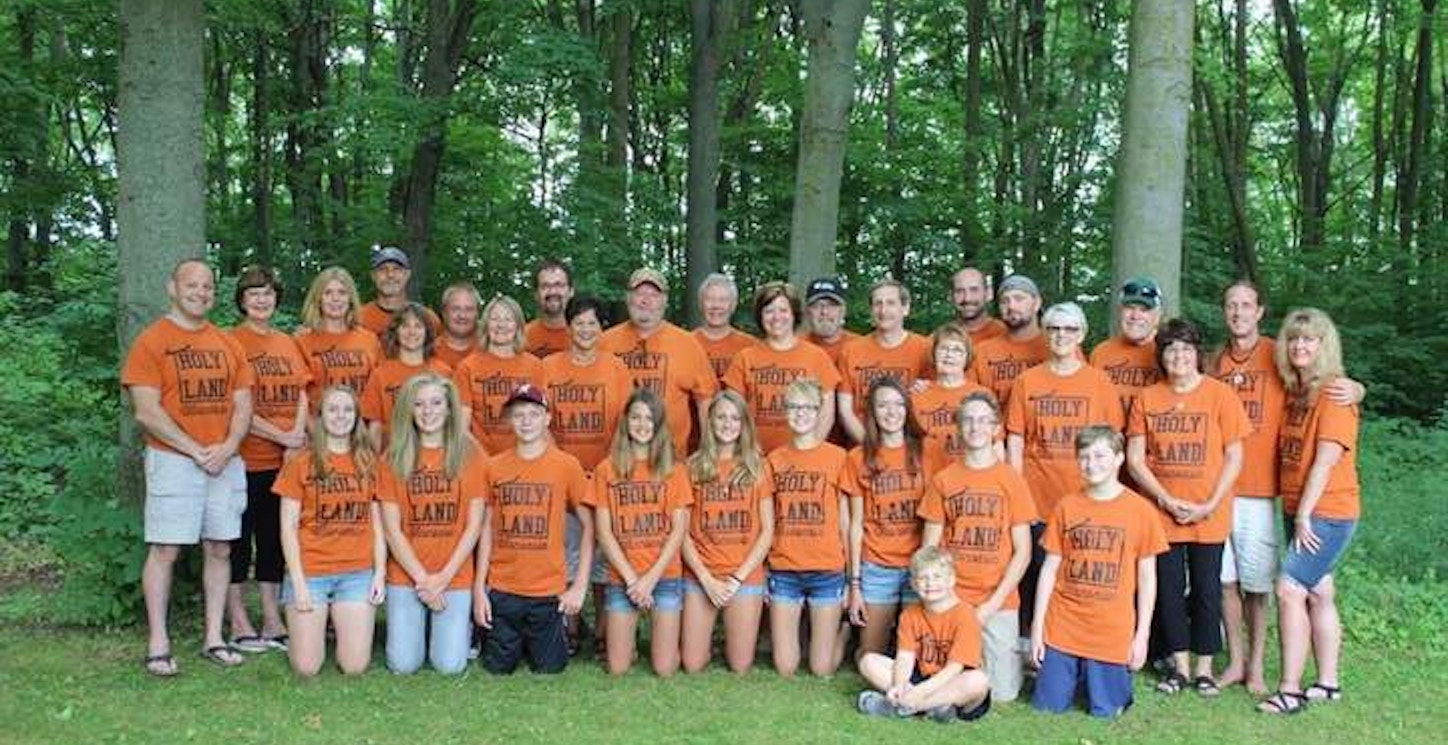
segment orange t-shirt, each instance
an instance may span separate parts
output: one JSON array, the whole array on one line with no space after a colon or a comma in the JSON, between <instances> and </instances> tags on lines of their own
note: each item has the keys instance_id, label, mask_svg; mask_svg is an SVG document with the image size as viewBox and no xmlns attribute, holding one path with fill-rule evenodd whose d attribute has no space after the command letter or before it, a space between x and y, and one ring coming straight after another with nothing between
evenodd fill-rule
<instances>
[{"instance_id":1,"label":"orange t-shirt","mask_svg":"<svg viewBox=\"0 0 1448 745\"><path fill-rule=\"evenodd\" d=\"M1024 442L1023 473L1042 517L1049 515L1061 497L1082 489L1075 451L1075 436L1085 426L1104 424L1118 430L1123 429L1124 421L1117 391L1107 376L1092 366L1084 365L1069 376L1059 377L1044 364L1025 371L1014 383L1005 421L1006 432L1022 436Z\"/></svg>"},{"instance_id":2,"label":"orange t-shirt","mask_svg":"<svg viewBox=\"0 0 1448 745\"><path fill-rule=\"evenodd\" d=\"M877 469L872 474L866 463L864 447L858 446L849 451L839 490L851 497L860 497L863 501L863 559L877 565L895 568L906 568L914 552L920 547L922 526L916 512L922 493L940 464L923 452L914 474L907 469L907 453L904 447L881 447L877 455Z\"/></svg>"},{"instance_id":3,"label":"orange t-shirt","mask_svg":"<svg viewBox=\"0 0 1448 745\"><path fill-rule=\"evenodd\" d=\"M740 351L722 379L723 384L743 395L753 418L761 450L766 454L792 440L785 409L785 389L797 379L810 378L818 382L826 396L832 395L842 379L824 351L801 339L788 351L779 351L764 343Z\"/></svg>"},{"instance_id":4,"label":"orange t-shirt","mask_svg":"<svg viewBox=\"0 0 1448 745\"><path fill-rule=\"evenodd\" d=\"M1274 340L1262 336L1245 359L1235 356L1229 347L1224 349L1215 360L1215 377L1234 388L1243 405L1253 430L1243 442L1243 468L1237 480L1236 493L1241 496L1270 498L1278 494L1278 439L1286 397L1286 393L1274 360Z\"/></svg>"},{"instance_id":5,"label":"orange t-shirt","mask_svg":"<svg viewBox=\"0 0 1448 745\"><path fill-rule=\"evenodd\" d=\"M798 450L791 444L777 449L766 457L773 471L773 492L775 512L775 533L768 560L771 570L803 571L843 571L848 563L840 525L848 517L841 512L839 483L848 457L843 449L828 443L822 443L809 450Z\"/></svg>"},{"instance_id":6,"label":"orange t-shirt","mask_svg":"<svg viewBox=\"0 0 1448 745\"><path fill-rule=\"evenodd\" d=\"M826 353L834 364L838 367L839 363L839 358L845 346L861 337L861 335L843 329L833 342L827 342L812 333L804 338Z\"/></svg>"},{"instance_id":7,"label":"orange t-shirt","mask_svg":"<svg viewBox=\"0 0 1448 745\"><path fill-rule=\"evenodd\" d=\"M718 461L718 472L716 480L704 483L692 481L693 499L690 523L690 538L701 561L713 576L722 576L734 573L743 563L759 537L761 529L759 506L762 500L772 500L773 473L766 462L754 483L742 484L733 480L738 462L731 458ZM762 563L744 579L746 584L759 584L765 580Z\"/></svg>"},{"instance_id":8,"label":"orange t-shirt","mask_svg":"<svg viewBox=\"0 0 1448 745\"><path fill-rule=\"evenodd\" d=\"M716 340L710 339L700 327L691 332L703 349L716 378L721 381L737 353L743 350L761 344L760 340L736 329L732 329L722 339Z\"/></svg>"},{"instance_id":9,"label":"orange t-shirt","mask_svg":"<svg viewBox=\"0 0 1448 745\"><path fill-rule=\"evenodd\" d=\"M1224 465L1224 451L1227 446L1244 438L1250 426L1240 401L1230 387L1210 377L1203 377L1196 389L1183 394L1175 393L1167 381L1142 389L1129 419L1127 435L1145 435L1147 467L1168 492L1178 499L1200 504L1210 499ZM1181 525L1164 511L1158 509L1169 542L1224 543L1232 529L1232 503L1227 498L1208 518L1195 524Z\"/></svg>"},{"instance_id":10,"label":"orange t-shirt","mask_svg":"<svg viewBox=\"0 0 1448 745\"><path fill-rule=\"evenodd\" d=\"M958 663L967 669L980 669L982 665L983 632L972 606L966 602L956 602L951 608L934 614L919 603L908 604L901 612L897 632L897 649L899 653L911 653L915 655L915 665L920 675L927 678L935 675L951 663Z\"/></svg>"},{"instance_id":11,"label":"orange t-shirt","mask_svg":"<svg viewBox=\"0 0 1448 745\"><path fill-rule=\"evenodd\" d=\"M959 407L962 401L971 394L981 392L990 393L988 388L967 380L963 385L953 388L947 388L933 381L923 390L911 394L913 411L917 422L925 432L925 445L933 458L942 463L958 459L966 452L958 422Z\"/></svg>"},{"instance_id":12,"label":"orange t-shirt","mask_svg":"<svg viewBox=\"0 0 1448 745\"><path fill-rule=\"evenodd\" d=\"M133 343L120 376L124 387L145 387L159 390L161 407L184 433L199 445L208 446L223 442L227 437L234 406L234 393L254 387L253 371L237 341L208 322L193 330L185 329L164 315L143 331ZM175 452L173 448L148 433L146 438L149 447Z\"/></svg>"},{"instance_id":13,"label":"orange t-shirt","mask_svg":"<svg viewBox=\"0 0 1448 745\"><path fill-rule=\"evenodd\" d=\"M664 402L677 459L682 460L687 450L694 424L694 412L690 401L707 401L718 390L718 381L702 348L691 334L666 321L647 338L641 338L633 323L624 323L605 331L600 343L600 351L614 354L629 369L635 386L648 388L660 395Z\"/></svg>"},{"instance_id":14,"label":"orange t-shirt","mask_svg":"<svg viewBox=\"0 0 1448 745\"><path fill-rule=\"evenodd\" d=\"M1123 415L1128 415L1140 391L1160 381L1163 377L1156 358L1157 348L1154 338L1143 344L1135 344L1119 336L1114 336L1096 345L1090 356L1090 364L1106 373L1116 386L1120 396Z\"/></svg>"},{"instance_id":15,"label":"orange t-shirt","mask_svg":"<svg viewBox=\"0 0 1448 745\"><path fill-rule=\"evenodd\" d=\"M686 465L677 462L665 479L656 478L646 463L636 463L631 474L622 477L616 474L610 460L604 460L594 473L589 504L596 509L609 509L611 531L632 568L639 573L645 573L657 562L672 529L675 510L692 506L693 496ZM661 579L679 578L682 573L681 551L666 567ZM610 567L610 582L621 585L624 579L616 567Z\"/></svg>"},{"instance_id":16,"label":"orange t-shirt","mask_svg":"<svg viewBox=\"0 0 1448 745\"><path fill-rule=\"evenodd\" d=\"M1078 493L1063 498L1049 517L1043 539L1044 551L1061 557L1053 592L1045 617L1044 641L1055 649L1082 658L1115 664L1128 664L1135 625L1137 562L1169 550L1156 509L1151 502L1125 487L1116 497L1101 502Z\"/></svg>"},{"instance_id":17,"label":"orange t-shirt","mask_svg":"<svg viewBox=\"0 0 1448 745\"><path fill-rule=\"evenodd\" d=\"M491 515L492 541L487 582L489 587L520 596L543 598L561 595L566 588L565 535L566 513L587 501L589 485L578 459L551 445L540 457L527 461L517 454L516 448L499 453L488 463L489 497L488 508Z\"/></svg>"},{"instance_id":18,"label":"orange t-shirt","mask_svg":"<svg viewBox=\"0 0 1448 745\"><path fill-rule=\"evenodd\" d=\"M567 351L571 344L571 336L569 327L565 324L556 328L545 325L541 319L535 319L525 324L525 350L541 360L555 353Z\"/></svg>"},{"instance_id":19,"label":"orange t-shirt","mask_svg":"<svg viewBox=\"0 0 1448 745\"><path fill-rule=\"evenodd\" d=\"M878 378L895 377L908 391L916 379L929 379L933 377L934 365L931 342L923 336L907 331L902 342L893 348L885 349L879 342L875 334L864 336L845 346L838 357L838 365L842 378L840 391L854 395L854 413L863 421L864 404L870 384Z\"/></svg>"},{"instance_id":20,"label":"orange t-shirt","mask_svg":"<svg viewBox=\"0 0 1448 745\"><path fill-rule=\"evenodd\" d=\"M997 318L990 318L984 325L977 329L968 332L973 346L977 346L982 343L988 340L1004 336L1008 333L1008 329L1004 322Z\"/></svg>"},{"instance_id":21,"label":"orange t-shirt","mask_svg":"<svg viewBox=\"0 0 1448 745\"><path fill-rule=\"evenodd\" d=\"M376 492L376 479L359 473L351 454L330 454L328 458L328 475L320 480L313 474L313 452L307 448L282 467L272 489L276 495L299 503L298 540L301 552L301 564L306 577L316 577L369 570L373 569L373 543L374 537L371 508Z\"/></svg>"},{"instance_id":22,"label":"orange t-shirt","mask_svg":"<svg viewBox=\"0 0 1448 745\"><path fill-rule=\"evenodd\" d=\"M1314 507L1312 515L1341 520L1357 520L1361 512L1356 456L1360 414L1357 407L1336 404L1320 393L1314 403L1301 396L1288 396L1279 445L1280 460L1279 469L1284 511L1291 516L1296 514L1305 482L1315 457L1318 442L1324 440L1339 443L1345 449L1341 459L1331 470L1322 496Z\"/></svg>"},{"instance_id":23,"label":"orange t-shirt","mask_svg":"<svg viewBox=\"0 0 1448 745\"><path fill-rule=\"evenodd\" d=\"M334 333L311 330L300 331L294 337L307 359L312 378L308 391L309 403L312 413L319 411L321 392L334 385L348 385L359 397L364 391L372 369L385 358L377 336L363 327L355 327L347 332Z\"/></svg>"},{"instance_id":24,"label":"orange t-shirt","mask_svg":"<svg viewBox=\"0 0 1448 745\"><path fill-rule=\"evenodd\" d=\"M387 328L391 320L393 313L382 308L377 301L373 300L363 305L360 309L358 316L358 324L370 331L380 340L385 340ZM424 307L424 313L427 323L433 332L435 338L441 335L443 327L440 317L430 308Z\"/></svg>"},{"instance_id":25,"label":"orange t-shirt","mask_svg":"<svg viewBox=\"0 0 1448 745\"><path fill-rule=\"evenodd\" d=\"M924 522L941 524L943 529L940 545L951 552L955 560L957 592L963 600L975 605L985 602L1001 584L1014 549L1010 531L1014 526L1031 524L1039 519L1030 491L1023 478L1003 461L983 469L972 468L961 462L955 462L936 474L931 480L917 509L917 514ZM1019 608L1019 593L1013 592L1003 601L1002 610Z\"/></svg>"},{"instance_id":26,"label":"orange t-shirt","mask_svg":"<svg viewBox=\"0 0 1448 745\"><path fill-rule=\"evenodd\" d=\"M1003 409L1008 405L1013 382L1027 370L1046 361L1050 355L1046 337L1042 333L1020 342L1006 334L983 342L976 347L969 376L993 392Z\"/></svg>"},{"instance_id":27,"label":"orange t-shirt","mask_svg":"<svg viewBox=\"0 0 1448 745\"><path fill-rule=\"evenodd\" d=\"M471 409L471 432L489 454L497 453L515 446L511 423L505 415L503 406L516 388L526 383L541 387L544 383L542 363L534 356L525 352L510 358L502 358L490 352L479 351L467 357L453 372L453 379L458 389L460 403Z\"/></svg>"},{"instance_id":28,"label":"orange t-shirt","mask_svg":"<svg viewBox=\"0 0 1448 745\"><path fill-rule=\"evenodd\" d=\"M479 344L474 344L466 349L460 350L454 348L439 336L434 346L434 359L445 363L451 370L455 370L464 359L481 348Z\"/></svg>"},{"instance_id":29,"label":"orange t-shirt","mask_svg":"<svg viewBox=\"0 0 1448 745\"><path fill-rule=\"evenodd\" d=\"M397 505L400 512L402 533L408 540L418 560L428 572L439 572L445 567L466 531L471 502L488 498L489 479L488 470L482 453L475 451L465 461L456 477L449 479L446 474L442 448L420 448L418 461L411 475L404 479L393 472L384 458L380 459L377 491L380 501ZM470 588L474 575L474 562L470 558L464 561L449 585L450 590ZM386 582L393 585L412 586L413 582L401 565L389 557Z\"/></svg>"},{"instance_id":30,"label":"orange t-shirt","mask_svg":"<svg viewBox=\"0 0 1448 745\"><path fill-rule=\"evenodd\" d=\"M297 405L311 378L311 374L304 356L292 337L277 330L262 334L245 325L232 328L231 335L243 349L247 361L252 369L255 383L252 390L253 416L262 418L283 431L289 431L296 425ZM275 470L282 466L285 448L274 441L249 433L241 444L239 451L249 471Z\"/></svg>"},{"instance_id":31,"label":"orange t-shirt","mask_svg":"<svg viewBox=\"0 0 1448 745\"><path fill-rule=\"evenodd\" d=\"M542 363L542 373L545 383L550 415L550 430L558 446L578 459L587 472L591 473L608 454L619 416L632 389L632 381L627 369L612 355L600 352L588 366L577 366L566 351L549 356Z\"/></svg>"},{"instance_id":32,"label":"orange t-shirt","mask_svg":"<svg viewBox=\"0 0 1448 745\"><path fill-rule=\"evenodd\" d=\"M429 371L445 378L451 377L453 371L446 364L435 358L424 361L421 365L407 365L399 359L385 359L373 369L360 401L360 414L363 418L381 425L385 444L386 433L390 430L391 420L397 397L407 382L416 375Z\"/></svg>"}]
</instances>

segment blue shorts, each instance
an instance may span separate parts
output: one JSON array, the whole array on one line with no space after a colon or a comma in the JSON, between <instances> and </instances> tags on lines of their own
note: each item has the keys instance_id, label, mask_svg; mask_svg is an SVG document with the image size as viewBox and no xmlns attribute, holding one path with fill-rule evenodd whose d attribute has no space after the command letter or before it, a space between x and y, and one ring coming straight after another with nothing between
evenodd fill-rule
<instances>
[{"instance_id":1,"label":"blue shorts","mask_svg":"<svg viewBox=\"0 0 1448 745\"><path fill-rule=\"evenodd\" d=\"M666 578L659 581L654 588L653 595L654 604L652 610L656 612L679 612L682 607L682 586L683 582L681 578ZM625 612L636 613L641 610L628 598L625 586L617 584L609 584L606 591L605 611L610 612Z\"/></svg>"},{"instance_id":2,"label":"blue shorts","mask_svg":"<svg viewBox=\"0 0 1448 745\"><path fill-rule=\"evenodd\" d=\"M1115 718L1131 706L1133 699L1131 674L1127 665L1109 663L1075 656L1048 646L1035 685L1032 701L1033 708L1052 713L1063 713L1072 707L1079 693L1084 690L1090 715L1098 717Z\"/></svg>"},{"instance_id":3,"label":"blue shorts","mask_svg":"<svg viewBox=\"0 0 1448 745\"><path fill-rule=\"evenodd\" d=\"M1357 524L1356 520L1340 520L1314 516L1311 520L1313 532L1319 537L1321 545L1315 553L1305 553L1298 549L1289 535L1287 551L1281 567L1282 575L1308 591L1314 589L1334 568L1350 544ZM1295 517L1288 515L1284 521L1294 537L1296 532Z\"/></svg>"},{"instance_id":4,"label":"blue shorts","mask_svg":"<svg viewBox=\"0 0 1448 745\"><path fill-rule=\"evenodd\" d=\"M904 603L916 603L920 601L910 582L910 575L908 567L897 568L880 565L867 561L862 561L861 584L862 593L865 603L873 605L898 605Z\"/></svg>"},{"instance_id":5,"label":"blue shorts","mask_svg":"<svg viewBox=\"0 0 1448 745\"><path fill-rule=\"evenodd\" d=\"M323 576L309 576L306 581L311 599L314 604L351 603L367 603L373 576L373 571L364 570ZM280 602L284 605L292 605L295 600L295 593L290 574L283 577Z\"/></svg>"},{"instance_id":6,"label":"blue shorts","mask_svg":"<svg viewBox=\"0 0 1448 745\"><path fill-rule=\"evenodd\" d=\"M805 571L771 570L768 579L770 601L774 603L799 604L807 601L811 605L837 605L842 603L845 586L845 576L843 571Z\"/></svg>"},{"instance_id":7,"label":"blue shorts","mask_svg":"<svg viewBox=\"0 0 1448 745\"><path fill-rule=\"evenodd\" d=\"M765 595L766 587L764 583L758 583L754 584L741 584L735 592L735 597L760 597ZM704 589L695 579L686 577L683 581L684 583L684 592L688 594L695 594L706 595Z\"/></svg>"}]
</instances>

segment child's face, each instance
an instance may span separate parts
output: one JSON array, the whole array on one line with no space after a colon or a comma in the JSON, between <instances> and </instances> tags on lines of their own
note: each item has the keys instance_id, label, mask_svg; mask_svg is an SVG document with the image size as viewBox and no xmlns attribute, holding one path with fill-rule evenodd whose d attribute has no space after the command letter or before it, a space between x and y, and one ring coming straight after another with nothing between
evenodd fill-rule
<instances>
[{"instance_id":1,"label":"child's face","mask_svg":"<svg viewBox=\"0 0 1448 745\"><path fill-rule=\"evenodd\" d=\"M814 397L790 395L786 398L787 421L792 433L800 435L813 433L817 425L820 408L820 403Z\"/></svg>"},{"instance_id":2,"label":"child's face","mask_svg":"<svg viewBox=\"0 0 1448 745\"><path fill-rule=\"evenodd\" d=\"M992 446L999 422L997 417L988 404L980 401L972 401L961 410L959 423L963 442L968 450L982 450Z\"/></svg>"},{"instance_id":3,"label":"child's face","mask_svg":"<svg viewBox=\"0 0 1448 745\"><path fill-rule=\"evenodd\" d=\"M1077 460L1083 479L1088 486L1097 486L1108 483L1115 479L1124 460L1124 455L1113 450L1106 440L1098 440L1086 448L1078 451Z\"/></svg>"},{"instance_id":4,"label":"child's face","mask_svg":"<svg viewBox=\"0 0 1448 745\"><path fill-rule=\"evenodd\" d=\"M626 412L627 432L633 444L646 445L653 441L655 430L655 424L648 404L641 401L635 401Z\"/></svg>"},{"instance_id":5,"label":"child's face","mask_svg":"<svg viewBox=\"0 0 1448 745\"><path fill-rule=\"evenodd\" d=\"M953 590L955 582L955 573L952 568L932 566L918 572L912 572L911 577L912 586L923 601L928 602L938 601L947 597Z\"/></svg>"}]
</instances>

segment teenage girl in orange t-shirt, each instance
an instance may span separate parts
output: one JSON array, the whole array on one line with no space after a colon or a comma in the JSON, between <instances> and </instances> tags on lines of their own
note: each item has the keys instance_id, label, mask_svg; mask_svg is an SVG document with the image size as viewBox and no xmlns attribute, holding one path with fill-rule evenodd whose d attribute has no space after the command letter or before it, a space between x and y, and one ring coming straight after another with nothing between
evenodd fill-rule
<instances>
[{"instance_id":1,"label":"teenage girl in orange t-shirt","mask_svg":"<svg viewBox=\"0 0 1448 745\"><path fill-rule=\"evenodd\" d=\"M396 398L405 383L413 376L429 370L445 377L451 376L451 368L434 356L436 340L426 316L426 308L419 303L409 302L394 312L387 325L383 346L386 358L375 367L361 396L362 416L367 420L374 442L385 442L392 423ZM411 413L404 413L404 421Z\"/></svg>"},{"instance_id":2,"label":"teenage girl in orange t-shirt","mask_svg":"<svg viewBox=\"0 0 1448 745\"><path fill-rule=\"evenodd\" d=\"M288 653L294 672L307 678L318 674L325 660L326 630L329 622L335 630L337 663L343 674L361 674L370 665L376 606L383 602L386 550L379 504L375 501L375 454L361 418L355 393L343 385L325 389L314 423L312 445L285 464L273 487L280 498L281 547L288 568L281 593L290 634Z\"/></svg>"}]
</instances>

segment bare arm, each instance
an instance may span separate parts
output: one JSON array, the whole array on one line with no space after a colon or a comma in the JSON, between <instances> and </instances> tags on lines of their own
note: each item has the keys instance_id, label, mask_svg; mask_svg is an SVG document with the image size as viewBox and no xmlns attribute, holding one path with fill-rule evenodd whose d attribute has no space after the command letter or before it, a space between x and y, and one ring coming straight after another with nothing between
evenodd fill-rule
<instances>
[{"instance_id":1,"label":"bare arm","mask_svg":"<svg viewBox=\"0 0 1448 745\"><path fill-rule=\"evenodd\" d=\"M485 510L480 530L481 534L475 554L476 558L473 592L473 612L474 620L480 627L492 628L491 604L487 592L487 580L489 572L493 542L492 537L493 531L492 526L495 510Z\"/></svg>"},{"instance_id":2,"label":"bare arm","mask_svg":"<svg viewBox=\"0 0 1448 745\"><path fill-rule=\"evenodd\" d=\"M977 609L977 619L983 624L1003 606L1008 598L1016 591L1019 583L1029 565L1032 551L1030 529L1028 524L1011 525L1010 532L1012 552L1001 581L993 592Z\"/></svg>"},{"instance_id":3,"label":"bare arm","mask_svg":"<svg viewBox=\"0 0 1448 745\"><path fill-rule=\"evenodd\" d=\"M1031 660L1038 667L1043 663L1045 653L1044 630L1046 616L1053 593L1061 558L1060 554L1047 554L1039 574L1031 633Z\"/></svg>"},{"instance_id":4,"label":"bare arm","mask_svg":"<svg viewBox=\"0 0 1448 745\"><path fill-rule=\"evenodd\" d=\"M595 528L591 508L585 505L578 505L574 509L580 524L579 558L573 583L560 599L560 611L570 615L578 613L581 609L584 598L587 593L592 569L595 540Z\"/></svg>"},{"instance_id":5,"label":"bare arm","mask_svg":"<svg viewBox=\"0 0 1448 745\"><path fill-rule=\"evenodd\" d=\"M848 514L846 541L848 561L848 577L847 614L851 624L864 625L867 621L867 613L863 596L862 578L862 568L864 508L862 496L849 495L848 499L849 511L841 515Z\"/></svg>"},{"instance_id":6,"label":"bare arm","mask_svg":"<svg viewBox=\"0 0 1448 745\"><path fill-rule=\"evenodd\" d=\"M379 605L383 602L385 595L385 579L387 555L387 545L383 525L382 511L380 503L374 500L370 505L373 537L373 578L368 601L375 605Z\"/></svg>"},{"instance_id":7,"label":"bare arm","mask_svg":"<svg viewBox=\"0 0 1448 745\"><path fill-rule=\"evenodd\" d=\"M837 393L836 415L843 429L852 442L857 444L863 441L864 433L864 427L854 410L854 394L842 389Z\"/></svg>"},{"instance_id":8,"label":"bare arm","mask_svg":"<svg viewBox=\"0 0 1448 745\"><path fill-rule=\"evenodd\" d=\"M1147 435L1133 435L1128 438L1127 449L1127 460L1128 470L1142 492L1155 501L1158 507L1179 523L1183 523L1194 514L1195 506L1173 497L1150 470L1147 460Z\"/></svg>"},{"instance_id":9,"label":"bare arm","mask_svg":"<svg viewBox=\"0 0 1448 745\"><path fill-rule=\"evenodd\" d=\"M834 426L836 415L836 396L828 395L822 397L822 404L816 426L815 432L817 437L822 441L826 441Z\"/></svg>"},{"instance_id":10,"label":"bare arm","mask_svg":"<svg viewBox=\"0 0 1448 745\"><path fill-rule=\"evenodd\" d=\"M1208 501L1196 507L1196 521L1204 520L1219 508L1223 500L1230 497L1242 467L1243 459L1243 447L1241 439L1228 444L1224 450L1224 462L1211 496Z\"/></svg>"},{"instance_id":11,"label":"bare arm","mask_svg":"<svg viewBox=\"0 0 1448 745\"><path fill-rule=\"evenodd\" d=\"M1022 435L1014 433L1008 433L1006 441L1006 458L1008 463L1017 474L1024 475L1024 457L1025 441Z\"/></svg>"},{"instance_id":12,"label":"bare arm","mask_svg":"<svg viewBox=\"0 0 1448 745\"><path fill-rule=\"evenodd\" d=\"M611 509L597 505L594 509L596 531L595 538L612 568L619 573L626 587L635 584L639 577L632 567L613 533L611 523Z\"/></svg>"},{"instance_id":13,"label":"bare arm","mask_svg":"<svg viewBox=\"0 0 1448 745\"><path fill-rule=\"evenodd\" d=\"M943 524L939 522L929 521L923 521L921 547L930 547L939 545L943 535Z\"/></svg>"},{"instance_id":14,"label":"bare arm","mask_svg":"<svg viewBox=\"0 0 1448 745\"><path fill-rule=\"evenodd\" d=\"M1130 668L1134 671L1142 668L1148 655L1148 642L1157 591L1156 568L1156 556L1149 556L1137 560L1137 591L1136 595L1137 617L1129 663Z\"/></svg>"},{"instance_id":15,"label":"bare arm","mask_svg":"<svg viewBox=\"0 0 1448 745\"><path fill-rule=\"evenodd\" d=\"M415 586L422 585L427 578L429 573L418 558L402 528L401 508L395 503L385 502L382 505L382 512L384 531L388 548L392 557L402 568L413 582Z\"/></svg>"},{"instance_id":16,"label":"bare arm","mask_svg":"<svg viewBox=\"0 0 1448 745\"><path fill-rule=\"evenodd\" d=\"M1320 546L1320 540L1312 528L1311 515L1323 495L1330 477L1331 470L1339 463L1346 449L1338 442L1327 440L1318 440L1312 463L1305 480L1295 519L1295 535L1294 540L1300 548L1310 553L1315 553Z\"/></svg>"},{"instance_id":17,"label":"bare arm","mask_svg":"<svg viewBox=\"0 0 1448 745\"><path fill-rule=\"evenodd\" d=\"M144 431L177 451L199 463L203 459L205 454L201 445L197 443L178 426L161 405L161 390L157 388L132 385L129 389L132 401L134 418Z\"/></svg>"},{"instance_id":18,"label":"bare arm","mask_svg":"<svg viewBox=\"0 0 1448 745\"><path fill-rule=\"evenodd\" d=\"M287 570L295 595L294 609L300 613L309 613L313 608L302 561L298 530L301 505L297 500L284 497L279 500L280 504L280 545Z\"/></svg>"}]
</instances>

